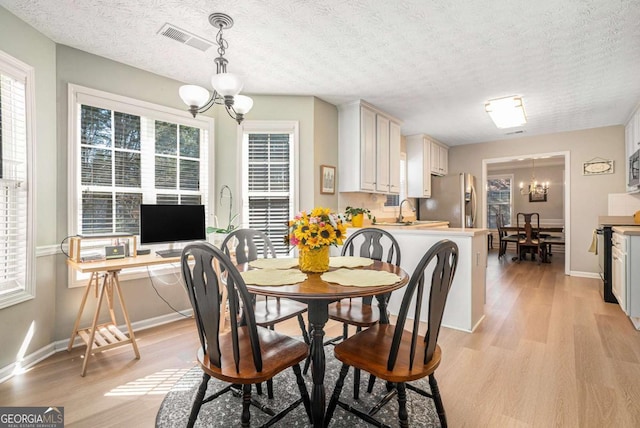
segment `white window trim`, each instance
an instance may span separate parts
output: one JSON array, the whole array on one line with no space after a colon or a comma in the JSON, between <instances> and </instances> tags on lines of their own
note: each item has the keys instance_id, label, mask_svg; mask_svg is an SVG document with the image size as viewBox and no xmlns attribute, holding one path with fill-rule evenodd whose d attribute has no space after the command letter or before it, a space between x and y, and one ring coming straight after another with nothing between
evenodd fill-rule
<instances>
[{"instance_id":1,"label":"white window trim","mask_svg":"<svg viewBox=\"0 0 640 428\"><path fill-rule=\"evenodd\" d=\"M292 134L294 139L290 156L293 166L292 184L293 188L292 193L293 197L292 210L290 214L290 219L296 213L300 211L299 204L300 175L299 174L299 122L295 121L251 120L252 121L245 120L238 127L238 157L240 160L241 174L236 174L240 181L236 184L236 188L240 189L240 204L241 208L240 217L240 223L246 228L246 220L244 217L245 205L248 201L247 195L248 191L248 170L247 166L248 158L248 153L244 144L244 135L248 133L283 133Z\"/></svg>"},{"instance_id":2,"label":"white window trim","mask_svg":"<svg viewBox=\"0 0 640 428\"><path fill-rule=\"evenodd\" d=\"M19 80L24 80L25 86L26 139L27 151L27 223L26 228L27 250L26 271L24 288L0 294L0 309L5 308L35 298L36 294L35 273L35 243L36 231L34 219L35 207L35 154L36 129L35 106L35 71L33 67L5 53L0 50L0 67L3 72Z\"/></svg>"},{"instance_id":3,"label":"white window trim","mask_svg":"<svg viewBox=\"0 0 640 428\"><path fill-rule=\"evenodd\" d=\"M408 192L407 185L407 156L406 152L400 152L400 160L405 162L405 170L404 168L405 175L403 183L404 184L399 194L399 202L400 204L403 200L402 196L406 196ZM383 204L382 211L386 213L386 212L393 213L399 216L399 205L391 206L387 206ZM382 196L386 198L386 194ZM400 166L397 167L400 168Z\"/></svg>"},{"instance_id":4,"label":"white window trim","mask_svg":"<svg viewBox=\"0 0 640 428\"><path fill-rule=\"evenodd\" d=\"M209 144L207 148L208 168L207 211L211 217L215 212L215 198L214 194L215 184L215 123L213 118L201 115L194 118L188 112L140 100L70 83L68 87L68 190L68 222L67 229L70 236L76 235L78 230L77 218L78 202L75 196L80 185L81 169L79 160L80 154L79 130L80 108L80 104L94 105L138 116L152 115L154 119L172 122L179 116L181 124L206 129L209 135ZM75 270L69 267L68 288L85 287L90 275L78 274ZM148 277L146 268L128 269L119 276L120 281L124 281ZM153 273L158 274L173 273L179 271L180 267L172 265L160 268L154 268ZM200 173L206 173L201 168Z\"/></svg>"},{"instance_id":5,"label":"white window trim","mask_svg":"<svg viewBox=\"0 0 640 428\"><path fill-rule=\"evenodd\" d=\"M513 219L514 201L514 188L515 184L514 179L514 174L496 174L487 176L487 181L494 179L506 179L504 178L510 179L511 183L510 192L510 202L509 207L510 213L510 218ZM488 221L488 209L489 203L487 198L487 209L484 214ZM489 191L485 191L485 198L488 192ZM487 188L487 183L485 183L485 188Z\"/></svg>"}]
</instances>

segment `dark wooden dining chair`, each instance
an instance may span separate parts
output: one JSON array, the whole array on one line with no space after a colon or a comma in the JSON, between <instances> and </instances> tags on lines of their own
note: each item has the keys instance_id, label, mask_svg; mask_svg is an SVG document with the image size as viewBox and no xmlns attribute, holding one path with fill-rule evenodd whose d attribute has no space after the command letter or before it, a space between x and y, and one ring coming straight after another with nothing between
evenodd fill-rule
<instances>
[{"instance_id":1,"label":"dark wooden dining chair","mask_svg":"<svg viewBox=\"0 0 640 428\"><path fill-rule=\"evenodd\" d=\"M384 426L373 417L396 393L399 405L398 416L401 427L408 427L408 414L406 406L406 388L433 399L437 411L441 426L446 427L446 415L434 373L441 360L442 352L437 342L446 301L456 271L458 256L458 247L453 241L442 240L430 248L419 262L411 278L401 304L396 325L379 323L350 337L335 346L334 355L343 364L328 406L326 420L330 420L337 405L376 426ZM394 389L379 403L367 412L355 408L339 400L344 381L350 366L366 371L392 384ZM428 294L427 332L422 337L418 331L426 290ZM408 383L429 376L430 393ZM413 308L411 330L404 330L409 312ZM432 268L431 281L425 290L425 277L427 268Z\"/></svg>"},{"instance_id":2,"label":"dark wooden dining chair","mask_svg":"<svg viewBox=\"0 0 640 428\"><path fill-rule=\"evenodd\" d=\"M399 244L389 232L376 228L365 228L357 231L348 237L343 246L342 256L355 256L364 257L393 264L400 267L401 257ZM356 299L344 299L328 306L329 319L343 323L343 335L326 342L325 344L334 344L339 340L345 340L348 336L348 326L355 326L356 332L360 332L363 328L367 328L379 322L381 318L378 306L373 303L373 296ZM360 379L360 370L356 369L354 375L354 399L359 399ZM374 376L370 376L367 390L371 393L375 380ZM388 323L388 317L384 314L381 321ZM388 301L389 295L376 297Z\"/></svg>"},{"instance_id":3,"label":"dark wooden dining chair","mask_svg":"<svg viewBox=\"0 0 640 428\"><path fill-rule=\"evenodd\" d=\"M260 258L276 257L275 248L267 235L259 230L248 229L236 229L227 236L221 245L222 250L229 258L233 253L237 264L244 264ZM257 325L274 330L276 324L287 320L296 317L301 330L304 342L309 345L310 341L302 314L307 311L307 305L285 298L266 298L258 302L254 295L254 311ZM272 382L267 382L268 398L273 398ZM260 385L257 393L261 393Z\"/></svg>"},{"instance_id":4,"label":"dark wooden dining chair","mask_svg":"<svg viewBox=\"0 0 640 428\"><path fill-rule=\"evenodd\" d=\"M517 243L517 256L513 259L518 262L525 257L525 252L529 252L532 254L532 258L538 255L538 263L540 263L544 258L545 245L542 238L539 236L540 226L539 213L517 213L517 231L519 236Z\"/></svg>"},{"instance_id":5,"label":"dark wooden dining chair","mask_svg":"<svg viewBox=\"0 0 640 428\"><path fill-rule=\"evenodd\" d=\"M504 228L504 214L496 214L496 226L498 231L499 241L499 247L498 258L503 257L506 253L508 243L512 243L517 244L519 234L509 234Z\"/></svg>"},{"instance_id":6,"label":"dark wooden dining chair","mask_svg":"<svg viewBox=\"0 0 640 428\"><path fill-rule=\"evenodd\" d=\"M200 342L196 358L204 373L190 412L188 427L193 427L202 405L242 385L242 411L240 419L242 427L250 427L250 405L254 404L272 417L265 427L274 423L302 402L310 418L310 401L299 364L308 356L308 346L302 342L257 325L253 308L253 301L240 274L229 257L219 249L208 243L189 244L183 249L181 261L183 279L192 305ZM252 385L266 381L290 366L294 371L301 397L278 414L264 405L258 404L251 396ZM238 311L230 311L230 330L221 332L219 328L220 317L224 317L221 289L227 289L229 307L242 309ZM205 398L208 382L211 377L230 383L225 388Z\"/></svg>"}]
</instances>

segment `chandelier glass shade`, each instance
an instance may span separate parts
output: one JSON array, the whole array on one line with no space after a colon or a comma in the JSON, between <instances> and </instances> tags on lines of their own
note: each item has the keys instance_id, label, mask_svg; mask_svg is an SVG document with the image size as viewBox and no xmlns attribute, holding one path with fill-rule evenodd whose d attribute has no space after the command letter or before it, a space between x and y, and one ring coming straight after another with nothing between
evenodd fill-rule
<instances>
[{"instance_id":1,"label":"chandelier glass shade","mask_svg":"<svg viewBox=\"0 0 640 428\"><path fill-rule=\"evenodd\" d=\"M535 175L535 161L536 160L532 159L532 171L531 178L529 184L525 186L524 182L520 182L519 186L521 195L527 195L531 194L538 195L547 195L549 188L549 182L537 182Z\"/></svg>"},{"instance_id":2,"label":"chandelier glass shade","mask_svg":"<svg viewBox=\"0 0 640 428\"><path fill-rule=\"evenodd\" d=\"M214 90L210 95L208 90L196 85L185 85L180 87L179 94L184 103L189 107L189 111L195 118L198 113L203 113L215 105L224 105L228 114L239 124L243 121L244 115L250 111L253 105L253 101L250 97L239 94L243 87L243 80L236 74L226 72L228 62L224 55L229 43L223 37L223 30L233 27L233 19L228 15L221 13L214 13L209 16L210 24L219 29L216 38L219 56L215 58L216 72L211 79L211 84Z\"/></svg>"}]
</instances>

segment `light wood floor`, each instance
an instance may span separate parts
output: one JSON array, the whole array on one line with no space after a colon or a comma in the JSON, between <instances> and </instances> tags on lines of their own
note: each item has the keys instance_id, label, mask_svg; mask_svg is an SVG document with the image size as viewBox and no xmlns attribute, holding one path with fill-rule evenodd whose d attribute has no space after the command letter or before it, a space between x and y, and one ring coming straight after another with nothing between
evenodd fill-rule
<instances>
[{"instance_id":1,"label":"light wood floor","mask_svg":"<svg viewBox=\"0 0 640 428\"><path fill-rule=\"evenodd\" d=\"M494 251L489 258L486 318L475 333L469 334L445 328L441 330L439 342L443 350L443 362L436 372L451 427L640 427L640 332L636 331L617 305L603 303L598 290L599 280L564 276L563 257L555 257L551 264L499 262ZM184 320L137 333L142 359L135 361L130 347L119 348L99 354L90 362L86 378L80 377L82 348L56 354L27 372L0 385L0 406L65 406L66 427L153 427L159 405L167 391L184 372L193 366L197 337L192 320ZM294 321L277 329L283 332L299 335L298 324ZM328 335L339 335L341 327L334 323L327 327Z\"/></svg>"}]
</instances>

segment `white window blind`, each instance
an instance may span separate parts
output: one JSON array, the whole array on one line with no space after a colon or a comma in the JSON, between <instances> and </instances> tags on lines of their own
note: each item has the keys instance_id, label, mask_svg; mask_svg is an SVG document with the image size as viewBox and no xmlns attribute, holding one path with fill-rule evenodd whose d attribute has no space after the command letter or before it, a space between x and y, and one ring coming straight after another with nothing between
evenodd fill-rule
<instances>
[{"instance_id":1,"label":"white window blind","mask_svg":"<svg viewBox=\"0 0 640 428\"><path fill-rule=\"evenodd\" d=\"M487 177L487 227L491 229L496 229L496 218L499 213L503 215L505 225L511 224L512 215L513 209L512 205L513 199L513 175L497 175Z\"/></svg>"},{"instance_id":2,"label":"white window blind","mask_svg":"<svg viewBox=\"0 0 640 428\"><path fill-rule=\"evenodd\" d=\"M243 195L243 224L247 227L263 231L269 236L278 254L287 254L289 249L284 243L284 237L288 231L287 222L294 215L296 181L295 172L295 145L296 133L286 129L279 131L277 127L261 131L257 129L245 129L243 133Z\"/></svg>"},{"instance_id":3,"label":"white window blind","mask_svg":"<svg viewBox=\"0 0 640 428\"><path fill-rule=\"evenodd\" d=\"M33 107L32 102L33 69L0 51L0 307L5 307L35 297L35 287L32 280L31 270L33 265L33 248L31 232L32 200L30 191L32 162L31 157L32 125L31 120Z\"/></svg>"},{"instance_id":4,"label":"white window blind","mask_svg":"<svg viewBox=\"0 0 640 428\"><path fill-rule=\"evenodd\" d=\"M72 177L76 200L76 219L75 232L84 235L98 235L108 233L139 233L139 204L204 204L207 208L209 180L208 151L211 130L209 121L196 121L185 119L183 115L164 112L161 106L150 107L145 103L83 88L76 90L74 86L72 97L77 115L75 125L77 132L77 143L73 149L79 154L76 168L78 180Z\"/></svg>"}]
</instances>

